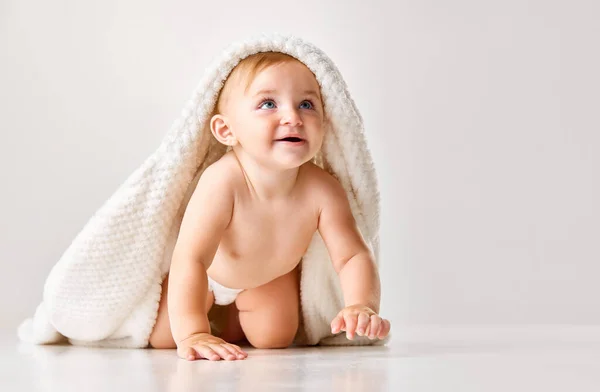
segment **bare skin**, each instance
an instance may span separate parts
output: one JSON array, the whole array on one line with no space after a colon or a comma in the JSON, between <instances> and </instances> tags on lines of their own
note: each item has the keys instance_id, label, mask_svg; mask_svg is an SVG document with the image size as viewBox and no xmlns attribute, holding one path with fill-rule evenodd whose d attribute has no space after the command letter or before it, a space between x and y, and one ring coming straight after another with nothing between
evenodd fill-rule
<instances>
[{"instance_id":1,"label":"bare skin","mask_svg":"<svg viewBox=\"0 0 600 392\"><path fill-rule=\"evenodd\" d=\"M183 342L185 346L194 346L195 339L210 340L214 353L201 347L200 353L181 351L179 355L187 359L243 359L247 354L234 343L246 338L254 347L274 348L290 346L297 331L299 318L299 276L297 267L309 244L313 234L317 230L319 211L310 190L318 179L310 172L323 170L309 162L300 169L293 194L282 200L259 201L250 189L234 155L231 151L211 167L216 172L229 178L236 197L230 224L224 231L212 262L206 271L208 276L226 287L247 289L238 295L234 304L227 305L227 329L218 337L208 335L199 335ZM150 339L151 345L156 348L178 348L171 331L168 312L168 302L169 276L163 281L163 289L157 321ZM214 303L213 293L206 289L206 313L210 310ZM266 325L273 328L270 341L266 341ZM262 322L256 323L256 317L262 318Z\"/></svg>"},{"instance_id":2,"label":"bare skin","mask_svg":"<svg viewBox=\"0 0 600 392\"><path fill-rule=\"evenodd\" d=\"M266 68L257 75L247 94L234 86L223 113L211 118L211 131L218 141L233 148L203 173L186 209L172 259L169 275L165 278L156 324L150 337L150 346L157 348L177 348L177 355L185 359L233 360L246 358L247 354L235 343L245 338L253 346L259 348L284 348L292 343L298 329L299 315L299 281L298 264L305 253L315 232L319 231L327 247L333 265L340 279L346 306L331 322L332 333L345 331L349 340L356 334L382 340L388 333L391 325L379 316L379 276L373 258L356 225L344 189L330 174L310 162L322 145L324 115L317 83L312 73L302 64L296 61ZM228 288L244 289L227 309L227 326L220 336L211 335L208 313L214 302L213 294L208 289L208 276ZM306 143L295 143L279 140L292 133L303 138ZM268 98L260 95L269 89Z\"/></svg>"}]
</instances>

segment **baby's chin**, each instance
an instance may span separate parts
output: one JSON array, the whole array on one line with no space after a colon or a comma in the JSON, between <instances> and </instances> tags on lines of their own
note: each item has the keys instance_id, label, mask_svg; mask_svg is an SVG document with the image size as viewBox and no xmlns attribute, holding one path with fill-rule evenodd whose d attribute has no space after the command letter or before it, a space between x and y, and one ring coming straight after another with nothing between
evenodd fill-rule
<instances>
[{"instance_id":1,"label":"baby's chin","mask_svg":"<svg viewBox=\"0 0 600 392\"><path fill-rule=\"evenodd\" d=\"M316 154L312 150L307 143L304 147L298 147L290 148L286 146L280 146L273 144L273 145L257 150L244 150L243 153L246 157L250 158L262 166L271 170L275 169L281 171L295 169L312 160Z\"/></svg>"},{"instance_id":2,"label":"baby's chin","mask_svg":"<svg viewBox=\"0 0 600 392\"><path fill-rule=\"evenodd\" d=\"M283 170L290 169L298 168L305 163L313 159L314 155L307 151L302 154L296 154L282 153L278 151L273 151L270 161L272 161L274 167L277 167Z\"/></svg>"}]
</instances>

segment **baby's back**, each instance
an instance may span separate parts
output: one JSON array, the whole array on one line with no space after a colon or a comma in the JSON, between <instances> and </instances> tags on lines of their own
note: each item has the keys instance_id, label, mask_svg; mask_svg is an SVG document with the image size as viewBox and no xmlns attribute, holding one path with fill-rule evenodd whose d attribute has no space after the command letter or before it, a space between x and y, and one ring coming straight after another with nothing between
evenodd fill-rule
<instances>
[{"instance_id":1,"label":"baby's back","mask_svg":"<svg viewBox=\"0 0 600 392\"><path fill-rule=\"evenodd\" d=\"M234 204L231 220L220 241L219 246L207 273L213 279L223 285L232 288L254 288L266 283L293 270L298 264L305 253L318 226L320 206L318 194L322 186L322 176L327 174L319 167L309 162L300 167L296 184L288 197L271 200L260 200L254 192L235 156L230 152L213 165L231 180L231 188L234 193Z\"/></svg>"}]
</instances>

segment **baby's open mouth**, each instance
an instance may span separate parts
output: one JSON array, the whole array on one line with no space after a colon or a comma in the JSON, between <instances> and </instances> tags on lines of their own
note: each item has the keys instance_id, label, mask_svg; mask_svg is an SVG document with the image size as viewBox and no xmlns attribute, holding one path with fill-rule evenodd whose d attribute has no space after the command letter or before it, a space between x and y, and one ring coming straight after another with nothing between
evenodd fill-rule
<instances>
[{"instance_id":1,"label":"baby's open mouth","mask_svg":"<svg viewBox=\"0 0 600 392\"><path fill-rule=\"evenodd\" d=\"M297 142L303 142L304 140L300 138L294 137L287 137L285 138L276 140L279 141Z\"/></svg>"}]
</instances>

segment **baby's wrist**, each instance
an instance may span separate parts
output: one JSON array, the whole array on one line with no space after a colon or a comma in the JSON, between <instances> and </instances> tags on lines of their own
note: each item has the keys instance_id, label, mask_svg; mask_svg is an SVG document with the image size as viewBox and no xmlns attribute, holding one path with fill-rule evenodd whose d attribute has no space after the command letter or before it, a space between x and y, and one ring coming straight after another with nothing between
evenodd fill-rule
<instances>
[{"instance_id":1,"label":"baby's wrist","mask_svg":"<svg viewBox=\"0 0 600 392\"><path fill-rule=\"evenodd\" d=\"M188 342L192 340L203 336L212 336L210 332L196 332L191 334L177 342L177 347L179 347L183 345L187 345Z\"/></svg>"},{"instance_id":2,"label":"baby's wrist","mask_svg":"<svg viewBox=\"0 0 600 392\"><path fill-rule=\"evenodd\" d=\"M171 322L171 327L174 340L178 346L186 340L203 333L211 335L211 326L208 317L204 314L187 314L175 318Z\"/></svg>"}]
</instances>

